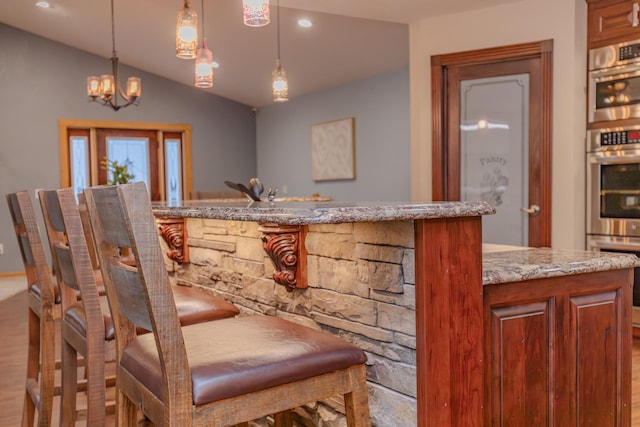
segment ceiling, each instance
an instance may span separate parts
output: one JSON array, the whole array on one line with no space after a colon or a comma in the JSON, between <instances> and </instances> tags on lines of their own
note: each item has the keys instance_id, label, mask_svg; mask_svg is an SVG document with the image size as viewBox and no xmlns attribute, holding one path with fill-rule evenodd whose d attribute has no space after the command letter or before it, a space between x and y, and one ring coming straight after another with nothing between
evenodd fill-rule
<instances>
[{"instance_id":1,"label":"ceiling","mask_svg":"<svg viewBox=\"0 0 640 427\"><path fill-rule=\"evenodd\" d=\"M289 79L289 96L293 98L408 66L409 60L409 36L408 23L429 17L502 4L519 0L280 0L280 21L281 59ZM242 0L191 0L191 7L200 13L204 1L207 44L220 66L214 73L214 87L206 91L255 107L271 105L271 73L275 65L276 51L276 18L275 1L271 0L271 24L264 27L252 28L242 25ZM115 14L116 48L121 63L188 85L193 85L193 60L182 60L175 57L175 17L182 4L182 0L114 0ZM49 0L52 8L44 9L35 6L36 0L1 0L0 5L0 22L106 58L111 57L110 0ZM304 17L314 22L311 28L298 27L297 20ZM91 72L99 74L109 71L109 62L105 60L104 68ZM128 76L121 76L122 84Z\"/></svg>"}]
</instances>

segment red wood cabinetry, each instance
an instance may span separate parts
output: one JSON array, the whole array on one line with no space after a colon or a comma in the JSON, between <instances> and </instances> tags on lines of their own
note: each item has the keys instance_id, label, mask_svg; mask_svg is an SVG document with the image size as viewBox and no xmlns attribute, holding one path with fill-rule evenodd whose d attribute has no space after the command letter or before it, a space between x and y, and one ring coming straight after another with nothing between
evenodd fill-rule
<instances>
[{"instance_id":1,"label":"red wood cabinetry","mask_svg":"<svg viewBox=\"0 0 640 427\"><path fill-rule=\"evenodd\" d=\"M484 426L604 426L630 426L631 372L631 294L632 270L614 271L484 286L485 384Z\"/></svg>"},{"instance_id":2,"label":"red wood cabinetry","mask_svg":"<svg viewBox=\"0 0 640 427\"><path fill-rule=\"evenodd\" d=\"M589 49L615 43L633 40L640 38L640 19L639 15L640 11L640 0L587 0L588 4L588 45Z\"/></svg>"}]
</instances>

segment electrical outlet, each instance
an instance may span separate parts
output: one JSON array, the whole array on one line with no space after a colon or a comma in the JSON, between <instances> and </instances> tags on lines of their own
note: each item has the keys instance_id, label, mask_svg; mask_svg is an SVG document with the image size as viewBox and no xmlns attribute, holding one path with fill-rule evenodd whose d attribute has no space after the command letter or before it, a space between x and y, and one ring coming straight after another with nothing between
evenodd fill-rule
<instances>
[{"instance_id":1,"label":"electrical outlet","mask_svg":"<svg viewBox=\"0 0 640 427\"><path fill-rule=\"evenodd\" d=\"M39 191L43 190L41 189L36 189L34 190L35 194L35 199L38 200L39 200Z\"/></svg>"},{"instance_id":2,"label":"electrical outlet","mask_svg":"<svg viewBox=\"0 0 640 427\"><path fill-rule=\"evenodd\" d=\"M288 194L288 189L287 185L283 185L282 188L282 192L284 195Z\"/></svg>"},{"instance_id":3,"label":"electrical outlet","mask_svg":"<svg viewBox=\"0 0 640 427\"><path fill-rule=\"evenodd\" d=\"M4 247L3 243L0 243L0 255L3 255L4 253Z\"/></svg>"}]
</instances>

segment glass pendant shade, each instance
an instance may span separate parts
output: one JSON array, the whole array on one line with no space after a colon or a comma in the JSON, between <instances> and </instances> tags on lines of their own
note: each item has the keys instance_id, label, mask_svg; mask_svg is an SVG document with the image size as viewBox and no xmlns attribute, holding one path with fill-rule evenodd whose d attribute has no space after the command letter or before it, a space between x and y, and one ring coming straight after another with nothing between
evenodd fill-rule
<instances>
[{"instance_id":1,"label":"glass pendant shade","mask_svg":"<svg viewBox=\"0 0 640 427\"><path fill-rule=\"evenodd\" d=\"M129 77L127 81L127 89L126 93L128 98L135 97L139 97L141 94L141 79L137 77Z\"/></svg>"},{"instance_id":2,"label":"glass pendant shade","mask_svg":"<svg viewBox=\"0 0 640 427\"><path fill-rule=\"evenodd\" d=\"M270 23L269 0L243 0L243 20L245 25L252 27L258 27L266 25Z\"/></svg>"},{"instance_id":3,"label":"glass pendant shade","mask_svg":"<svg viewBox=\"0 0 640 427\"><path fill-rule=\"evenodd\" d=\"M203 41L203 45L197 52L195 63L195 86L201 88L211 88L213 85L213 69L212 65L213 59L212 51L205 47L204 39Z\"/></svg>"},{"instance_id":4,"label":"glass pendant shade","mask_svg":"<svg viewBox=\"0 0 640 427\"><path fill-rule=\"evenodd\" d=\"M183 59L195 59L198 42L197 37L197 14L194 10L190 8L188 0L186 0L182 9L177 12L176 41L176 57Z\"/></svg>"},{"instance_id":5,"label":"glass pendant shade","mask_svg":"<svg viewBox=\"0 0 640 427\"><path fill-rule=\"evenodd\" d=\"M284 102L288 101L288 84L286 76L286 72L282 66L278 58L276 61L276 66L272 74L273 80L272 86L273 90L273 102Z\"/></svg>"},{"instance_id":6,"label":"glass pendant shade","mask_svg":"<svg viewBox=\"0 0 640 427\"><path fill-rule=\"evenodd\" d=\"M100 91L103 97L108 98L112 97L114 95L115 91L114 76L109 74L102 74L100 80Z\"/></svg>"},{"instance_id":7,"label":"glass pendant shade","mask_svg":"<svg viewBox=\"0 0 640 427\"><path fill-rule=\"evenodd\" d=\"M99 77L95 76L90 76L88 77L87 78L87 95L95 99L96 97L100 96L100 81Z\"/></svg>"}]
</instances>

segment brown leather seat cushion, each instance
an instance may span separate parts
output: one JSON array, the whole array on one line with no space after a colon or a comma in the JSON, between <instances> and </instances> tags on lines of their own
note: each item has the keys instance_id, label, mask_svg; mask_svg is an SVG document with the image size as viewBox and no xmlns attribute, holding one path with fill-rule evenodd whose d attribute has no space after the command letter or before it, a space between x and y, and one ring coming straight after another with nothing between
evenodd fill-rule
<instances>
[{"instance_id":1,"label":"brown leather seat cushion","mask_svg":"<svg viewBox=\"0 0 640 427\"><path fill-rule=\"evenodd\" d=\"M55 283L55 279L51 279L54 280L53 286L54 296L54 303L58 305L61 301L61 297L58 285ZM39 282L35 282L35 283L31 285L30 290L32 293L36 295L38 299L41 298L41 291L40 284Z\"/></svg>"},{"instance_id":2,"label":"brown leather seat cushion","mask_svg":"<svg viewBox=\"0 0 640 427\"><path fill-rule=\"evenodd\" d=\"M181 323L184 326L214 320L222 319L236 316L239 312L238 308L234 305L226 301L222 298L213 296L205 292L194 288L182 286L172 286L173 293ZM68 309L64 316L65 321L71 325L79 332L86 336L86 319L83 308L79 304L73 306ZM115 338L114 325L106 296L101 296L100 301L101 307L105 324L105 340L111 340ZM139 327L137 333L144 333L149 332Z\"/></svg>"},{"instance_id":3,"label":"brown leather seat cushion","mask_svg":"<svg viewBox=\"0 0 640 427\"><path fill-rule=\"evenodd\" d=\"M182 328L192 377L194 404L199 405L280 385L364 363L367 357L361 349L325 332L317 331L276 317L256 315L227 319L189 326ZM145 334L132 341L124 351L121 361L122 366L159 397L163 399L163 383L159 359L153 334Z\"/></svg>"}]
</instances>

